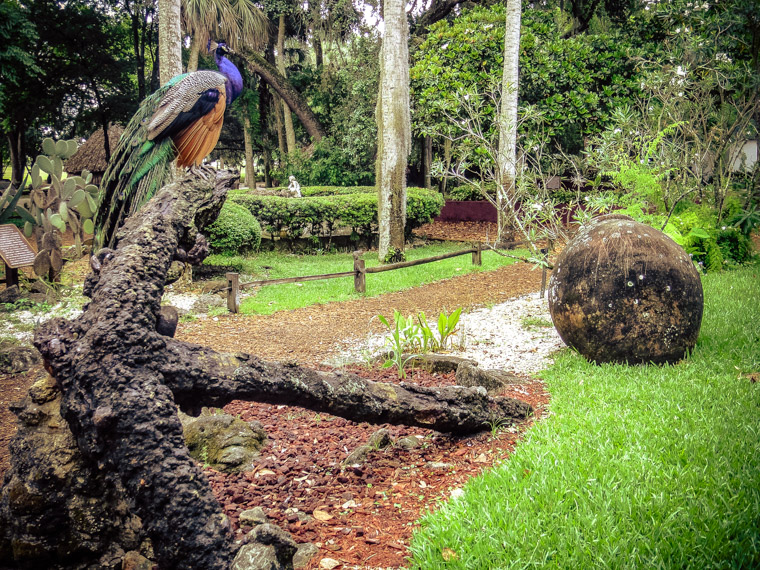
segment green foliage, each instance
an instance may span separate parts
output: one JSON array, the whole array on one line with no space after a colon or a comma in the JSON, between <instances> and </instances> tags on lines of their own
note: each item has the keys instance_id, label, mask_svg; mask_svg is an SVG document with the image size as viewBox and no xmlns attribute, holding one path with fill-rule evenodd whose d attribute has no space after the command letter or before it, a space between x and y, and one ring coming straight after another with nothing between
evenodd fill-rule
<instances>
[{"instance_id":1,"label":"green foliage","mask_svg":"<svg viewBox=\"0 0 760 570\"><path fill-rule=\"evenodd\" d=\"M758 525L760 518L760 417L757 413L760 384L750 381L749 374L760 369L760 279L757 267L703 276L705 307L701 336L689 358L670 366L595 365L566 350L542 376L552 397L550 415L533 425L505 462L465 484L463 496L442 504L424 517L412 540L410 569L526 568L757 568L760 564Z\"/></svg>"},{"instance_id":2,"label":"green foliage","mask_svg":"<svg viewBox=\"0 0 760 570\"><path fill-rule=\"evenodd\" d=\"M356 161L350 150L336 143L335 138L326 137L314 145L313 150L308 153L297 150L284 156L281 167L273 172L275 177L285 180L292 174L300 183L311 185L352 186L373 184L375 176L372 163L368 160Z\"/></svg>"},{"instance_id":3,"label":"green foliage","mask_svg":"<svg viewBox=\"0 0 760 570\"><path fill-rule=\"evenodd\" d=\"M716 242L724 259L730 261L740 264L750 262L752 255L752 243L750 238L737 229L732 227L728 227L717 231Z\"/></svg>"},{"instance_id":4,"label":"green foliage","mask_svg":"<svg viewBox=\"0 0 760 570\"><path fill-rule=\"evenodd\" d=\"M620 34L585 34L563 39L553 13L533 9L523 11L521 36L519 98L521 107L536 106L537 122L522 124L521 131L530 138L533 130L545 128L554 144L572 152L582 149L582 138L600 131L604 126L610 111L619 105L631 102L639 88L633 63L628 53L632 48L629 41ZM431 130L457 129L445 115L456 117L461 103L456 96L461 91L488 92L495 78L501 77L503 64L505 9L502 3L487 8L479 7L466 11L452 22L442 21L432 26L423 44L414 53L410 74L414 105L414 120L416 128L424 132ZM487 121L494 127L495 106L483 108Z\"/></svg>"},{"instance_id":5,"label":"green foliage","mask_svg":"<svg viewBox=\"0 0 760 570\"><path fill-rule=\"evenodd\" d=\"M460 185L448 191L448 195L449 199L459 201L477 201L484 200L484 197L480 188L470 185Z\"/></svg>"},{"instance_id":6,"label":"green foliage","mask_svg":"<svg viewBox=\"0 0 760 570\"><path fill-rule=\"evenodd\" d=\"M329 196L330 188L302 188L303 198L287 198L249 193L231 195L230 200L247 208L260 222L265 231L293 240L302 236L307 229L314 236L331 236L339 228L351 228L357 239L370 240L377 225L377 193L373 187L358 187L354 189L339 189ZM407 188L407 222L406 231L409 235L413 229L431 221L440 211L443 206L443 199L438 192L419 188Z\"/></svg>"},{"instance_id":7,"label":"green foliage","mask_svg":"<svg viewBox=\"0 0 760 570\"><path fill-rule=\"evenodd\" d=\"M421 334L419 326L415 321L413 316L406 318L398 311L394 309L393 324L391 325L386 317L382 315L378 315L379 321L389 329L389 334L385 340L385 345L388 349L388 353L383 366L385 368L397 367L399 378L406 378L406 373L405 368L407 363L414 358L414 354L409 355L409 349L412 348L419 339Z\"/></svg>"},{"instance_id":8,"label":"green foliage","mask_svg":"<svg viewBox=\"0 0 760 570\"><path fill-rule=\"evenodd\" d=\"M374 183L374 176L377 135L375 115L379 73L378 54L380 46L379 36L354 34L345 38L346 42L339 47L340 52L333 55L341 61L339 65L326 64L317 69L305 67L289 70L289 77L309 101L311 108L331 135L314 145L314 153L312 159L300 154L280 158L288 165L279 170L282 181L294 174L302 185L321 184L344 186ZM330 34L335 31L335 21L330 26Z\"/></svg>"},{"instance_id":9,"label":"green foliage","mask_svg":"<svg viewBox=\"0 0 760 570\"><path fill-rule=\"evenodd\" d=\"M245 207L227 200L223 206L218 217L214 223L207 228L209 242L212 252L233 255L242 251L254 251L258 249L261 241L261 228L259 222Z\"/></svg>"},{"instance_id":10,"label":"green foliage","mask_svg":"<svg viewBox=\"0 0 760 570\"><path fill-rule=\"evenodd\" d=\"M442 311L439 316L437 323L437 336L429 325L424 312L420 311L417 316L404 317L398 310L394 310L392 325L387 318L382 315L377 315L380 322L388 328L389 333L385 340L385 346L389 349L383 367L388 368L393 366L397 367L400 378L406 378L405 365L417 354L445 350L452 336L456 332L462 309L461 306L448 316Z\"/></svg>"},{"instance_id":11,"label":"green foliage","mask_svg":"<svg viewBox=\"0 0 760 570\"><path fill-rule=\"evenodd\" d=\"M0 195L0 224L10 223L13 217L21 216L26 222L32 219L26 217L26 211L22 208L18 208L18 203L23 193L23 183L18 190L13 185L9 185Z\"/></svg>"}]
</instances>

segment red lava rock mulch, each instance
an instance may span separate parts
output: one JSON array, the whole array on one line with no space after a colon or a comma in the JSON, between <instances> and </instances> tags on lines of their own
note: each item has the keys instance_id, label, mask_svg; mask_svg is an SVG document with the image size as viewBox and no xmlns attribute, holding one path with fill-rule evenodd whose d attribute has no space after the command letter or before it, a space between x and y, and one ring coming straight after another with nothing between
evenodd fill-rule
<instances>
[{"instance_id":1,"label":"red lava rock mulch","mask_svg":"<svg viewBox=\"0 0 760 570\"><path fill-rule=\"evenodd\" d=\"M251 527L239 525L240 512L261 506L272 521L291 533L297 542L311 542L320 549L307 568L318 568L321 558L331 558L341 563L343 568L396 568L405 566L408 555L407 548L419 517L450 497L452 489L460 487L470 478L506 459L533 419L505 429L461 437L446 435L425 429L351 422L340 418L293 407L241 402L232 402L224 410L248 421L260 421L268 434L269 440L254 471L226 476L207 467L206 473L238 536L242 538ZM535 418L541 418L550 399L541 381L526 378L525 383L511 386L501 394L530 402L536 410ZM371 435L382 427L387 428L395 445L372 451L364 464L342 468L341 464L354 449L367 443ZM454 374L433 374L417 371L406 381L431 386L454 385ZM351 371L377 381L399 382L397 373L391 370L356 366ZM398 439L414 438L419 444L407 450Z\"/></svg>"}]
</instances>

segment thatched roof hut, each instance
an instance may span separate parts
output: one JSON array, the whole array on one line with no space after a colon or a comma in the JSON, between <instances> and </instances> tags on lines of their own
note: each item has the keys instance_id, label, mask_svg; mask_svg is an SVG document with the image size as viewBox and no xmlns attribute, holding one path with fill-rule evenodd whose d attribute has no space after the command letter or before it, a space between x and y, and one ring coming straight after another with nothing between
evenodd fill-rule
<instances>
[{"instance_id":1,"label":"thatched roof hut","mask_svg":"<svg viewBox=\"0 0 760 570\"><path fill-rule=\"evenodd\" d=\"M71 175L79 175L83 170L87 170L93 174L93 184L99 184L106 169L107 165L104 140L104 134L102 129L96 129L92 134L65 163L64 168L67 173ZM115 148L124 129L121 125L110 125L108 133L111 152Z\"/></svg>"}]
</instances>

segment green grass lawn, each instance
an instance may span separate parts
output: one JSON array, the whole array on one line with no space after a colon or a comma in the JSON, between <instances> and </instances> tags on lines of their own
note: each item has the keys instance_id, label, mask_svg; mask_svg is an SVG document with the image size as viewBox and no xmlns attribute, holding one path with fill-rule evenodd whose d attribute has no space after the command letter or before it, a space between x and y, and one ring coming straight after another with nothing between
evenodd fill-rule
<instances>
[{"instance_id":1,"label":"green grass lawn","mask_svg":"<svg viewBox=\"0 0 760 570\"><path fill-rule=\"evenodd\" d=\"M241 283L257 280L344 272L353 270L353 259L351 254L341 253L330 253L318 255L301 255L263 252L251 257L231 257L214 255L207 258L206 263L216 265L232 265L240 268ZM241 301L240 312L244 314L270 314L280 310L294 309L314 304L345 300L363 297L354 291L353 276L339 278L269 286L265 286ZM482 256L482 266L473 266L470 254L418 266L395 270L366 276L366 296L374 296L389 292L403 290L457 275L478 271L487 271L516 262L511 258L503 257L492 251L483 251ZM467 244L447 243L436 243L431 245L407 250L407 260L419 259L467 248ZM369 252L362 256L368 268L379 264L376 252ZM527 251L511 251L516 255L527 255Z\"/></svg>"},{"instance_id":2,"label":"green grass lawn","mask_svg":"<svg viewBox=\"0 0 760 570\"><path fill-rule=\"evenodd\" d=\"M411 547L413 568L450 568L479 569L547 567L582 569L591 568L760 568L760 385L739 374L760 372L760 267L704 276L705 313L698 343L689 360L670 366L591 365L568 349L543 376L552 395L551 415L532 428L507 462L466 484L465 494L424 517Z\"/></svg>"}]
</instances>

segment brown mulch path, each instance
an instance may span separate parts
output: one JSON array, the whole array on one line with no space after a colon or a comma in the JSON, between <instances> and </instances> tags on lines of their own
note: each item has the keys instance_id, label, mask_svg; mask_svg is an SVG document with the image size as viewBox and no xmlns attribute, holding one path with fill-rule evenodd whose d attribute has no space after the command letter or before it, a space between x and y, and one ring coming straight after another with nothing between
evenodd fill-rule
<instances>
[{"instance_id":1,"label":"brown mulch path","mask_svg":"<svg viewBox=\"0 0 760 570\"><path fill-rule=\"evenodd\" d=\"M177 339L205 345L224 352L244 352L268 359L285 359L307 364L318 364L348 342L366 337L368 333L382 331L382 326L375 317L379 314L390 316L395 309L406 315L422 311L429 315L436 315L442 310L450 312L459 307L472 307L499 303L511 298L535 291L540 287L541 271L532 271L532 266L522 263L518 263L490 272L466 274L408 290L336 303L329 303L266 315L253 315L225 314L212 319L206 318L179 325Z\"/></svg>"},{"instance_id":2,"label":"brown mulch path","mask_svg":"<svg viewBox=\"0 0 760 570\"><path fill-rule=\"evenodd\" d=\"M311 542L320 548L308 567L317 568L324 557L339 561L339 568L398 568L406 565L409 543L416 519L448 498L469 479L506 458L531 422L466 437L456 437L416 428L360 424L300 408L233 401L225 410L248 420L261 421L270 438L254 471L231 476L205 469L213 489L240 538L250 529L239 525L240 512L260 505L274 522L290 532L298 542ZM406 291L338 303L331 303L263 316L224 315L180 324L177 339L203 344L223 352L246 352L268 359L289 360L316 367L352 339L363 339L368 333L382 330L375 315L390 315L395 308L407 315L421 310L428 314L496 303L539 289L541 272L521 263L490 272L466 274ZM7 404L24 396L31 375L0 376L0 476L8 466L7 444L15 430L15 419L7 410ZM421 444L409 450L399 445L373 451L366 465L341 469L341 463L352 450L365 443L379 427L387 427L394 441L404 437L415 437ZM485 241L488 226L433 224L416 233L436 238ZM511 386L502 393L531 402L540 418L550 398L541 381L526 377L525 383ZM453 374L430 374L416 371L405 381L434 386L454 383ZM395 370L354 366L350 370L373 380L399 382Z\"/></svg>"}]
</instances>

